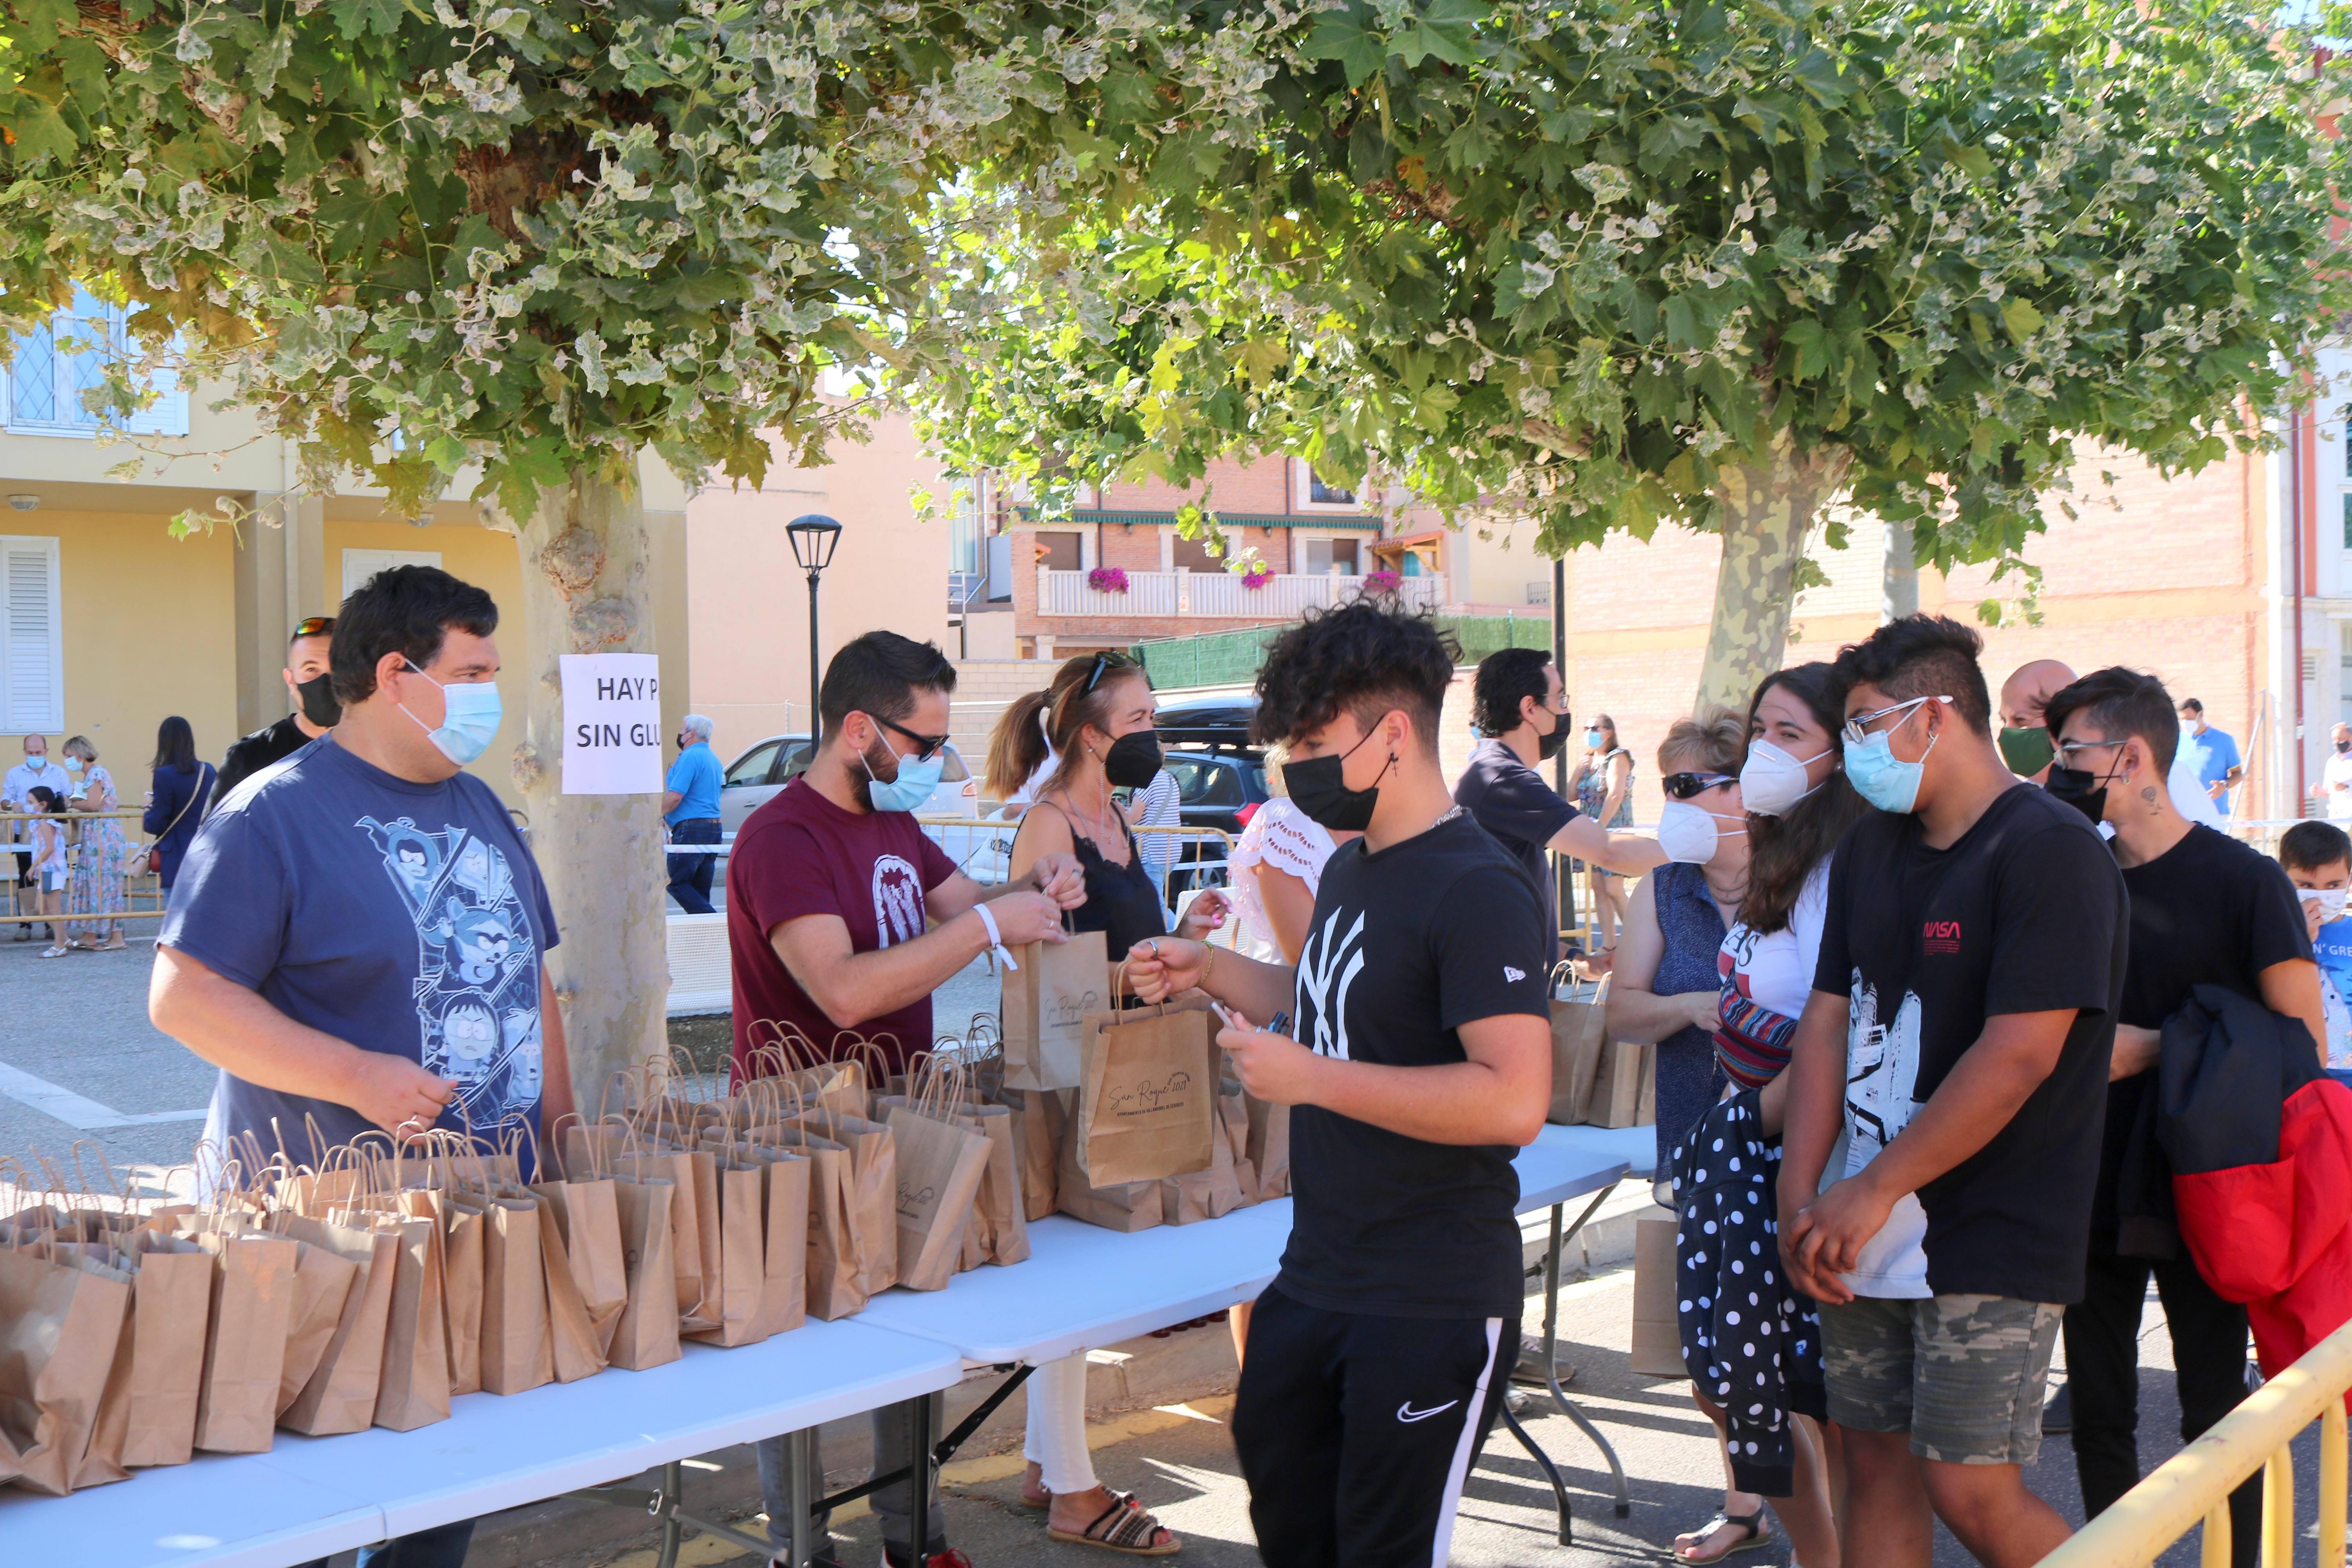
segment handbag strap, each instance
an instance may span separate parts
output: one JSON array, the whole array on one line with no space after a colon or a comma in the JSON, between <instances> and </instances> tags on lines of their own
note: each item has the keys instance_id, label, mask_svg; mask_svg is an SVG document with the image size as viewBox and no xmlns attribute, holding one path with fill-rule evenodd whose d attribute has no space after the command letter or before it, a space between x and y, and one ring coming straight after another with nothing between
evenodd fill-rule
<instances>
[{"instance_id":1,"label":"handbag strap","mask_svg":"<svg viewBox=\"0 0 2352 1568\"><path fill-rule=\"evenodd\" d=\"M209 785L201 781L188 799L175 815L162 835L158 835L158 839L167 838L198 799L209 793ZM217 776L210 763L201 763L200 781L207 775Z\"/></svg>"}]
</instances>

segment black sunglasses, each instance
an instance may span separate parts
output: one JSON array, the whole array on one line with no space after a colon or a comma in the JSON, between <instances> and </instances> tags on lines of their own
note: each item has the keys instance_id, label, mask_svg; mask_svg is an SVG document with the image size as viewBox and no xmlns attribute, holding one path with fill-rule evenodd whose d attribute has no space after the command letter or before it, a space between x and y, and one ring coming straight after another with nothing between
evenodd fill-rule
<instances>
[{"instance_id":1,"label":"black sunglasses","mask_svg":"<svg viewBox=\"0 0 2352 1568\"><path fill-rule=\"evenodd\" d=\"M916 744L918 760L928 760L940 751L950 739L950 735L926 736L886 718L879 718L877 722Z\"/></svg>"},{"instance_id":2,"label":"black sunglasses","mask_svg":"<svg viewBox=\"0 0 2352 1568\"><path fill-rule=\"evenodd\" d=\"M1135 661L1126 656L1114 651L1105 650L1095 654L1092 669L1081 695L1090 694L1106 672L1139 668Z\"/></svg>"},{"instance_id":3,"label":"black sunglasses","mask_svg":"<svg viewBox=\"0 0 2352 1568\"><path fill-rule=\"evenodd\" d=\"M1664 775L1660 782L1666 795L1677 800L1687 800L1708 789L1737 783L1737 776L1713 773L1683 772Z\"/></svg>"}]
</instances>

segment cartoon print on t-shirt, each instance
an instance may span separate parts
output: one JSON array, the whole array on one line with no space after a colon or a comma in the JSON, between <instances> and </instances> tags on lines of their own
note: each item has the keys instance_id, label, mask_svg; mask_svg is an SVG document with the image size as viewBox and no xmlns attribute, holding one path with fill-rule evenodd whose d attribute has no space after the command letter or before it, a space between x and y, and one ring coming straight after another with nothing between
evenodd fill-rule
<instances>
[{"instance_id":1,"label":"cartoon print on t-shirt","mask_svg":"<svg viewBox=\"0 0 2352 1568\"><path fill-rule=\"evenodd\" d=\"M538 943L504 853L459 826L426 833L405 816L386 824L363 816L358 822L381 854L387 876L407 902L419 944L418 975L414 984L421 1065L460 1086L445 1124L486 1131L529 1114L539 1098L541 1081Z\"/></svg>"},{"instance_id":2,"label":"cartoon print on t-shirt","mask_svg":"<svg viewBox=\"0 0 2352 1568\"><path fill-rule=\"evenodd\" d=\"M1919 1063L1921 1009L1917 996L1906 990L1892 1024L1882 1026L1878 1022L1876 991L1855 970L1852 981L1846 1115L1852 1131L1848 1172L1858 1172L1905 1128L1916 1109L1915 1091Z\"/></svg>"},{"instance_id":3,"label":"cartoon print on t-shirt","mask_svg":"<svg viewBox=\"0 0 2352 1568\"><path fill-rule=\"evenodd\" d=\"M915 867L898 855L885 854L875 859L872 874L872 895L878 947L887 948L922 934L925 929L925 895Z\"/></svg>"},{"instance_id":4,"label":"cartoon print on t-shirt","mask_svg":"<svg viewBox=\"0 0 2352 1568\"><path fill-rule=\"evenodd\" d=\"M1310 931L1297 969L1298 1025L1296 1037L1320 1055L1350 1060L1347 1030L1347 1005L1349 993L1365 963L1363 939L1364 913L1359 910L1344 935L1335 935L1346 910L1337 909L1319 929Z\"/></svg>"}]
</instances>

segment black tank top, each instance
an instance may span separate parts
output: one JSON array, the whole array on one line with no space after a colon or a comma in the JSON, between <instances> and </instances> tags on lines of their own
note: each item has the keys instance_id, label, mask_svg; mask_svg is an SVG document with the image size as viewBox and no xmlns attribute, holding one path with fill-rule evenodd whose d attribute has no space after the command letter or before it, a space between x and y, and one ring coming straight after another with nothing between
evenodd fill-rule
<instances>
[{"instance_id":1,"label":"black tank top","mask_svg":"<svg viewBox=\"0 0 2352 1568\"><path fill-rule=\"evenodd\" d=\"M1158 892L1143 866L1133 833L1122 823L1130 858L1125 866L1109 863L1094 842L1080 832L1075 820L1065 811L1065 820L1070 824L1074 848L1082 868L1087 898L1086 903L1067 914L1073 931L1104 931L1108 962L1118 965L1136 942L1167 934L1167 918Z\"/></svg>"}]
</instances>

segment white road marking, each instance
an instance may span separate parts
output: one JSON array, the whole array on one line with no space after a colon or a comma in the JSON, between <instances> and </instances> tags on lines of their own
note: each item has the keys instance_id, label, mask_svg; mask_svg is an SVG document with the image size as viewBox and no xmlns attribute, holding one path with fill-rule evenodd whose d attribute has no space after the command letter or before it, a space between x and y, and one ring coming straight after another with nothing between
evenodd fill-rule
<instances>
[{"instance_id":1,"label":"white road marking","mask_svg":"<svg viewBox=\"0 0 2352 1568\"><path fill-rule=\"evenodd\" d=\"M0 1062L0 1094L80 1131L205 1120L206 1110L139 1113L123 1113L5 1064Z\"/></svg>"}]
</instances>

